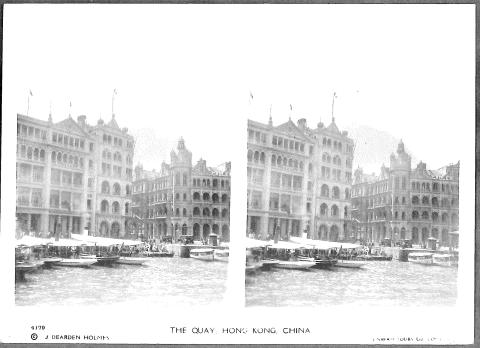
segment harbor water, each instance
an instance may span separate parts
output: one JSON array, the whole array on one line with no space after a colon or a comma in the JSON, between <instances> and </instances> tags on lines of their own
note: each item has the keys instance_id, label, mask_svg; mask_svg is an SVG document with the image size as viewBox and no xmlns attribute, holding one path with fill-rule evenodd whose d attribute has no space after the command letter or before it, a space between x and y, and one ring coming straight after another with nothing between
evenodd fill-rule
<instances>
[{"instance_id":1,"label":"harbor water","mask_svg":"<svg viewBox=\"0 0 480 348\"><path fill-rule=\"evenodd\" d=\"M292 306L297 306L301 307L343 305L353 304L357 306L418 306L455 306L457 295L457 268L453 267L427 266L409 262L387 261L369 261L362 269L351 269L335 267L329 270L312 268L304 271L296 270L274 269L267 271L259 271L251 276L246 276L246 306L269 306L273 307Z\"/></svg>"},{"instance_id":2,"label":"harbor water","mask_svg":"<svg viewBox=\"0 0 480 348\"><path fill-rule=\"evenodd\" d=\"M87 268L65 267L55 267L51 269L43 269L26 275L26 281L16 282L15 297L17 305L78 305L121 304L126 302L150 305L170 306L181 305L189 306L214 304L222 301L226 288L228 262L209 262L186 258L172 257L174 258L149 258L145 264L140 266L132 265L115 264L111 266L92 266Z\"/></svg>"}]
</instances>

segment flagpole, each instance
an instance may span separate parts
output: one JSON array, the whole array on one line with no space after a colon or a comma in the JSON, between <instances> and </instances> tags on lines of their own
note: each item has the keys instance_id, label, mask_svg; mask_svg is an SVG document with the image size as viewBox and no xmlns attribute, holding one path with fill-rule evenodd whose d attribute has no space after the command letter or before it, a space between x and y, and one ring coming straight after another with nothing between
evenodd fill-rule
<instances>
[{"instance_id":1,"label":"flagpole","mask_svg":"<svg viewBox=\"0 0 480 348\"><path fill-rule=\"evenodd\" d=\"M336 92L334 92L332 99L332 121L334 121L334 103L335 99L337 96L336 97Z\"/></svg>"},{"instance_id":2,"label":"flagpole","mask_svg":"<svg viewBox=\"0 0 480 348\"><path fill-rule=\"evenodd\" d=\"M30 98L30 94L28 94L27 101L27 114L26 112L27 116L29 116L29 110Z\"/></svg>"},{"instance_id":3,"label":"flagpole","mask_svg":"<svg viewBox=\"0 0 480 348\"><path fill-rule=\"evenodd\" d=\"M114 89L112 95L112 116L113 118L115 114L114 113L114 100L115 96L117 93L116 89Z\"/></svg>"}]
</instances>

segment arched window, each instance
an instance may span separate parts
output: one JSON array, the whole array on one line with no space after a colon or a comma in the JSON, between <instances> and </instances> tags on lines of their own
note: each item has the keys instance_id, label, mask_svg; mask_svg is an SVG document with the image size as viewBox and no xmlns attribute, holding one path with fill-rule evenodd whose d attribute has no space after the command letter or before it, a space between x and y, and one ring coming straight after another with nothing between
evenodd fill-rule
<instances>
[{"instance_id":1,"label":"arched window","mask_svg":"<svg viewBox=\"0 0 480 348\"><path fill-rule=\"evenodd\" d=\"M226 203L228 200L228 195L226 194L222 194L221 199L222 203Z\"/></svg>"},{"instance_id":2,"label":"arched window","mask_svg":"<svg viewBox=\"0 0 480 348\"><path fill-rule=\"evenodd\" d=\"M433 212L432 215L432 219L434 222L438 221L439 217L439 216L438 212Z\"/></svg>"},{"instance_id":3,"label":"arched window","mask_svg":"<svg viewBox=\"0 0 480 348\"><path fill-rule=\"evenodd\" d=\"M438 207L439 203L438 205L438 198L436 197L432 197L431 204L432 202L432 206L437 207Z\"/></svg>"},{"instance_id":4,"label":"arched window","mask_svg":"<svg viewBox=\"0 0 480 348\"><path fill-rule=\"evenodd\" d=\"M127 203L129 202L125 203L125 215L128 215L129 213L129 203Z\"/></svg>"},{"instance_id":5,"label":"arched window","mask_svg":"<svg viewBox=\"0 0 480 348\"><path fill-rule=\"evenodd\" d=\"M338 198L336 199L340 198L340 189L336 186L335 185L332 189L332 194L333 198Z\"/></svg>"},{"instance_id":6,"label":"arched window","mask_svg":"<svg viewBox=\"0 0 480 348\"><path fill-rule=\"evenodd\" d=\"M272 154L271 161L272 166L275 166L276 164L276 157L277 156L273 155Z\"/></svg>"},{"instance_id":7,"label":"arched window","mask_svg":"<svg viewBox=\"0 0 480 348\"><path fill-rule=\"evenodd\" d=\"M447 213L443 213L442 216L442 222L444 223L448 222L448 215Z\"/></svg>"},{"instance_id":8,"label":"arched window","mask_svg":"<svg viewBox=\"0 0 480 348\"><path fill-rule=\"evenodd\" d=\"M428 205L429 204L429 200L428 196L423 196L422 200L422 204L424 205Z\"/></svg>"},{"instance_id":9,"label":"arched window","mask_svg":"<svg viewBox=\"0 0 480 348\"><path fill-rule=\"evenodd\" d=\"M345 190L345 199L349 199L350 197L350 191L347 187Z\"/></svg>"},{"instance_id":10,"label":"arched window","mask_svg":"<svg viewBox=\"0 0 480 348\"><path fill-rule=\"evenodd\" d=\"M419 214L418 211L412 211L412 219L415 220L419 218Z\"/></svg>"},{"instance_id":11,"label":"arched window","mask_svg":"<svg viewBox=\"0 0 480 348\"><path fill-rule=\"evenodd\" d=\"M126 187L126 194L129 195L131 194L131 189L129 184L127 184Z\"/></svg>"},{"instance_id":12,"label":"arched window","mask_svg":"<svg viewBox=\"0 0 480 348\"><path fill-rule=\"evenodd\" d=\"M101 205L101 212L104 213L108 213L109 211L109 204L107 200L102 200Z\"/></svg>"},{"instance_id":13,"label":"arched window","mask_svg":"<svg viewBox=\"0 0 480 348\"><path fill-rule=\"evenodd\" d=\"M325 184L324 183L321 187L321 196L328 197L329 197L329 187Z\"/></svg>"},{"instance_id":14,"label":"arched window","mask_svg":"<svg viewBox=\"0 0 480 348\"><path fill-rule=\"evenodd\" d=\"M412 204L419 204L419 197L417 196L413 196L412 199Z\"/></svg>"},{"instance_id":15,"label":"arched window","mask_svg":"<svg viewBox=\"0 0 480 348\"><path fill-rule=\"evenodd\" d=\"M121 189L120 184L116 183L114 183L113 188L113 194L116 195L120 195L121 193Z\"/></svg>"},{"instance_id":16,"label":"arched window","mask_svg":"<svg viewBox=\"0 0 480 348\"><path fill-rule=\"evenodd\" d=\"M200 211L199 207L194 207L193 211L193 215L195 216L199 216L200 215Z\"/></svg>"},{"instance_id":17,"label":"arched window","mask_svg":"<svg viewBox=\"0 0 480 348\"><path fill-rule=\"evenodd\" d=\"M222 209L222 213L221 214L222 218L223 218L227 217L228 213L228 210L226 209Z\"/></svg>"},{"instance_id":18,"label":"arched window","mask_svg":"<svg viewBox=\"0 0 480 348\"><path fill-rule=\"evenodd\" d=\"M215 193L212 195L212 199L213 203L215 203L219 202L219 197L217 193Z\"/></svg>"},{"instance_id":19,"label":"arched window","mask_svg":"<svg viewBox=\"0 0 480 348\"><path fill-rule=\"evenodd\" d=\"M261 164L265 163L265 153L263 152L261 152L260 157L260 163L263 163Z\"/></svg>"},{"instance_id":20,"label":"arched window","mask_svg":"<svg viewBox=\"0 0 480 348\"><path fill-rule=\"evenodd\" d=\"M109 194L110 192L110 187L108 182L107 181L103 181L102 184L101 188L101 192L104 194Z\"/></svg>"},{"instance_id":21,"label":"arched window","mask_svg":"<svg viewBox=\"0 0 480 348\"><path fill-rule=\"evenodd\" d=\"M258 151L255 151L254 154L254 162L257 163L258 163L260 155Z\"/></svg>"},{"instance_id":22,"label":"arched window","mask_svg":"<svg viewBox=\"0 0 480 348\"><path fill-rule=\"evenodd\" d=\"M115 200L112 204L112 213L120 213L120 204L116 201Z\"/></svg>"},{"instance_id":23,"label":"arched window","mask_svg":"<svg viewBox=\"0 0 480 348\"><path fill-rule=\"evenodd\" d=\"M423 220L427 220L429 219L429 215L427 211L423 211L422 214L422 218Z\"/></svg>"},{"instance_id":24,"label":"arched window","mask_svg":"<svg viewBox=\"0 0 480 348\"><path fill-rule=\"evenodd\" d=\"M219 212L217 208L214 208L212 211L212 217L219 217Z\"/></svg>"},{"instance_id":25,"label":"arched window","mask_svg":"<svg viewBox=\"0 0 480 348\"><path fill-rule=\"evenodd\" d=\"M458 225L458 218L457 214L453 213L455 214L452 214L451 219L451 223L454 225Z\"/></svg>"},{"instance_id":26,"label":"arched window","mask_svg":"<svg viewBox=\"0 0 480 348\"><path fill-rule=\"evenodd\" d=\"M208 208L204 208L203 211L203 216L210 216L210 210Z\"/></svg>"},{"instance_id":27,"label":"arched window","mask_svg":"<svg viewBox=\"0 0 480 348\"><path fill-rule=\"evenodd\" d=\"M185 208L183 208L183 216L186 217L187 215L187 209Z\"/></svg>"},{"instance_id":28,"label":"arched window","mask_svg":"<svg viewBox=\"0 0 480 348\"><path fill-rule=\"evenodd\" d=\"M333 205L331 208L331 216L338 216L338 209L337 205Z\"/></svg>"},{"instance_id":29,"label":"arched window","mask_svg":"<svg viewBox=\"0 0 480 348\"><path fill-rule=\"evenodd\" d=\"M209 193L205 192L204 194L203 192L203 199L204 201L208 201L210 200L210 196Z\"/></svg>"},{"instance_id":30,"label":"arched window","mask_svg":"<svg viewBox=\"0 0 480 348\"><path fill-rule=\"evenodd\" d=\"M326 216L328 211L328 207L327 204L323 203L322 205L321 203L320 209L320 213L321 215Z\"/></svg>"},{"instance_id":31,"label":"arched window","mask_svg":"<svg viewBox=\"0 0 480 348\"><path fill-rule=\"evenodd\" d=\"M193 196L193 200L200 200L200 193L198 192L194 192Z\"/></svg>"}]
</instances>

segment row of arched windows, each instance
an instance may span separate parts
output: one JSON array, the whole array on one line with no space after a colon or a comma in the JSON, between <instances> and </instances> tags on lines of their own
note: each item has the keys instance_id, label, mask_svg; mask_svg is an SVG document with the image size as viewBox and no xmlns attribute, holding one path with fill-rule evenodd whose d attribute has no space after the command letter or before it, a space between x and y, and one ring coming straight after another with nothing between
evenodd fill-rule
<instances>
[{"instance_id":1,"label":"row of arched windows","mask_svg":"<svg viewBox=\"0 0 480 348\"><path fill-rule=\"evenodd\" d=\"M458 199L454 197L451 200L447 198L442 198L440 202L438 198L436 197L432 197L431 200L431 205L435 207L441 206L442 207L447 207L454 206L452 207L458 206ZM430 198L427 196L423 196L421 201L423 206L424 205L429 205L430 203ZM412 199L412 204L416 205L420 205L420 200L419 196L413 196Z\"/></svg>"},{"instance_id":2,"label":"row of arched windows","mask_svg":"<svg viewBox=\"0 0 480 348\"><path fill-rule=\"evenodd\" d=\"M121 187L119 183L114 183L112 187L112 191L110 188L110 183L106 180L102 182L101 187L101 193L104 194L122 195L121 188ZM131 189L129 184L128 183L125 187L125 194L127 195L131 194Z\"/></svg>"},{"instance_id":3,"label":"row of arched windows","mask_svg":"<svg viewBox=\"0 0 480 348\"><path fill-rule=\"evenodd\" d=\"M202 209L198 207L194 207L193 210L193 216L197 216L210 217L210 215L213 217L220 217L220 210L216 208L213 208L210 212L210 209L206 207ZM222 209L221 212L221 217L225 219L228 215L228 210L226 209Z\"/></svg>"},{"instance_id":4,"label":"row of arched windows","mask_svg":"<svg viewBox=\"0 0 480 348\"><path fill-rule=\"evenodd\" d=\"M449 192L457 193L458 191L458 185L451 184L453 185L443 183L433 182L431 187L433 192L442 192L451 193ZM422 182L415 181L411 182L412 190L419 191L430 191L430 183L428 182Z\"/></svg>"},{"instance_id":5,"label":"row of arched windows","mask_svg":"<svg viewBox=\"0 0 480 348\"><path fill-rule=\"evenodd\" d=\"M342 143L335 140L333 140L333 141L329 138L324 137L322 141L323 146L332 147L333 144L333 149L340 151L342 150Z\"/></svg>"},{"instance_id":6,"label":"row of arched windows","mask_svg":"<svg viewBox=\"0 0 480 348\"><path fill-rule=\"evenodd\" d=\"M322 156L322 161L326 163L333 163L334 165L341 166L342 164L340 156L337 155L333 156L333 158L326 152L324 152ZM348 165L348 161L346 164Z\"/></svg>"},{"instance_id":7,"label":"row of arched windows","mask_svg":"<svg viewBox=\"0 0 480 348\"><path fill-rule=\"evenodd\" d=\"M321 191L320 193L322 197L330 197L330 189L328 185L324 184L321 187ZM331 198L340 199L340 191L339 187L335 186L333 186L331 192ZM344 192L344 198L349 200L350 196L350 189L346 188Z\"/></svg>"},{"instance_id":8,"label":"row of arched windows","mask_svg":"<svg viewBox=\"0 0 480 348\"><path fill-rule=\"evenodd\" d=\"M441 218L441 222L444 223L450 223L455 225L458 224L458 215L454 213L451 215L450 220L447 213L442 213ZM413 211L412 212L412 220L419 220L420 218L423 220L429 220L430 218L429 214L427 211L423 211L420 216L420 212L415 210ZM438 212L433 212L431 217L433 222L440 222L440 216Z\"/></svg>"},{"instance_id":9,"label":"row of arched windows","mask_svg":"<svg viewBox=\"0 0 480 348\"><path fill-rule=\"evenodd\" d=\"M322 203L320 206L320 215L323 216L339 217L339 209L337 205L335 204L334 204L329 208L327 204L326 203ZM348 208L346 207L344 207L344 217L346 218L348 215Z\"/></svg>"},{"instance_id":10,"label":"row of arched windows","mask_svg":"<svg viewBox=\"0 0 480 348\"><path fill-rule=\"evenodd\" d=\"M100 210L103 214L104 213L121 214L120 203L116 201L114 201L111 205L111 211L110 209L110 205L108 201L106 200L102 200L100 206ZM125 214L128 214L129 210L130 207L128 202L126 202L124 208Z\"/></svg>"},{"instance_id":11,"label":"row of arched windows","mask_svg":"<svg viewBox=\"0 0 480 348\"><path fill-rule=\"evenodd\" d=\"M193 186L196 187L210 187L210 183L211 183L213 188L217 188L220 183L220 188L228 188L229 186L229 181L227 180L212 179L212 181L209 180L211 179L206 179L194 178L193 181Z\"/></svg>"},{"instance_id":12,"label":"row of arched windows","mask_svg":"<svg viewBox=\"0 0 480 348\"><path fill-rule=\"evenodd\" d=\"M45 150L40 148L34 148L30 146L27 147L27 146L23 144L21 145L17 145L17 156L18 156L25 159L44 162L45 160Z\"/></svg>"},{"instance_id":13,"label":"row of arched windows","mask_svg":"<svg viewBox=\"0 0 480 348\"><path fill-rule=\"evenodd\" d=\"M296 170L303 171L304 167L304 165L303 161L299 161L295 159L283 157L281 156L272 155L271 161L271 165L273 166L282 167L288 167Z\"/></svg>"},{"instance_id":14,"label":"row of arched windows","mask_svg":"<svg viewBox=\"0 0 480 348\"><path fill-rule=\"evenodd\" d=\"M52 163L62 164L65 165L69 165L75 168L83 168L84 166L84 161L83 157L76 156L72 155L68 155L64 153L63 154L60 152L52 151L51 155L51 159Z\"/></svg>"},{"instance_id":15,"label":"row of arched windows","mask_svg":"<svg viewBox=\"0 0 480 348\"><path fill-rule=\"evenodd\" d=\"M193 196L193 200L196 201L204 199L202 200L205 201L210 201L210 197L213 203L217 203L220 202L220 198L222 203L227 203L228 201L228 195L226 194L222 194L221 197L216 193L212 194L211 198L210 195L208 192L204 192L201 196L199 192L194 192Z\"/></svg>"},{"instance_id":16,"label":"row of arched windows","mask_svg":"<svg viewBox=\"0 0 480 348\"><path fill-rule=\"evenodd\" d=\"M252 162L256 163L265 164L265 153L263 152L248 150L247 157L248 162Z\"/></svg>"}]
</instances>

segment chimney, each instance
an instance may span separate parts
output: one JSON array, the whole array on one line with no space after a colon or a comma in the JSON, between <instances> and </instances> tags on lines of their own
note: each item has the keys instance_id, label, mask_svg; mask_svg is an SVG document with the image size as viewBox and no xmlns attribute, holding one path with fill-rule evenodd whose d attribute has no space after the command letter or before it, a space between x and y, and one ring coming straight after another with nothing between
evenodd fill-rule
<instances>
[{"instance_id":1,"label":"chimney","mask_svg":"<svg viewBox=\"0 0 480 348\"><path fill-rule=\"evenodd\" d=\"M81 115L77 117L77 122L81 128L85 128L86 122L86 117L85 115Z\"/></svg>"}]
</instances>

